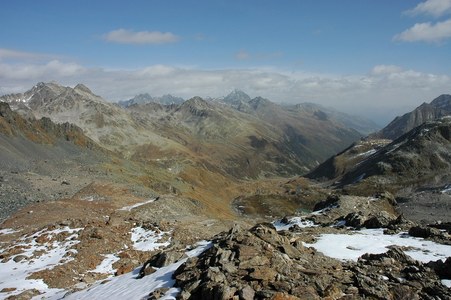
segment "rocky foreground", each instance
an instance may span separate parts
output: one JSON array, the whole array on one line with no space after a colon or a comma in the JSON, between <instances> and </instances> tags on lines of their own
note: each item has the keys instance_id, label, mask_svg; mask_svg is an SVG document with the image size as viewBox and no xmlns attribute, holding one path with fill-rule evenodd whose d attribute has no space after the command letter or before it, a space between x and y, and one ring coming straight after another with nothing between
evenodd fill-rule
<instances>
[{"instance_id":1,"label":"rocky foreground","mask_svg":"<svg viewBox=\"0 0 451 300\"><path fill-rule=\"evenodd\" d=\"M381 254L366 254L360 257L357 262L343 262L327 257L312 248L304 247L302 241L302 230L295 229L278 233L272 224L259 224L248 231L236 227L216 237L213 246L198 257L191 258L175 271L176 286L182 288L178 299L451 299L451 290L440 283L440 278L451 278L451 259L425 264L417 261L406 255L401 248L396 246Z\"/></svg>"},{"instance_id":2,"label":"rocky foreground","mask_svg":"<svg viewBox=\"0 0 451 300\"><path fill-rule=\"evenodd\" d=\"M251 225L239 220L235 225L217 224L208 219L196 221L183 216L180 204L175 197L164 197L131 204L128 193L119 198L120 191L115 190L110 196L118 198L110 202L100 199L79 200L85 212L83 218L76 218L77 199L47 203L48 212L41 212L48 220L33 218L29 210L24 210L0 225L0 299L105 299L117 297L128 299L379 299L450 299L451 293L451 240L449 223L435 224L431 226L420 226L399 215L396 202L391 194L385 193L372 197L340 196L332 195L317 204L313 213L301 216L287 217L277 222ZM195 242L204 239L209 240L208 246L194 254L188 250ZM174 214L173 221L158 219L159 212L172 210ZM50 225L36 227L36 221Z\"/></svg>"},{"instance_id":3,"label":"rocky foreground","mask_svg":"<svg viewBox=\"0 0 451 300\"><path fill-rule=\"evenodd\" d=\"M340 197L331 197L317 206L325 206L320 212L312 214L306 219L302 218L301 226L287 217L277 224L277 228L271 223L260 223L248 230L237 226L214 237L212 247L197 257L190 258L176 270L173 276L180 291L177 299L451 299L451 289L442 284L442 280L451 279L451 258L423 263L414 259L405 253L411 247L394 245L387 248L385 253L361 255L356 261L348 260L339 260L326 256L309 245L320 233L353 234L351 227L356 228L384 228L387 235L408 230L410 235L435 240L449 245L451 241L449 233L434 228L418 226L397 215L393 209L393 200L388 193L372 199L348 196ZM153 272L152 264L161 268L162 257L167 258L177 256L172 252L162 252L149 261L141 270L141 277ZM157 290L150 294L149 299L158 299L167 289ZM339 246L331 243L329 246L339 251ZM315 221L318 226L312 226L311 220Z\"/></svg>"}]
</instances>

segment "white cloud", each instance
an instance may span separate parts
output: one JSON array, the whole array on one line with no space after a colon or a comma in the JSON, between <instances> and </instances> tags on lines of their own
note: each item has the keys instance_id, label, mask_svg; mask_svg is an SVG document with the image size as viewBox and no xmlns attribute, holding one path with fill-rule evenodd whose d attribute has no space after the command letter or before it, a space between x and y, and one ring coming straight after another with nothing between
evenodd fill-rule
<instances>
[{"instance_id":1,"label":"white cloud","mask_svg":"<svg viewBox=\"0 0 451 300\"><path fill-rule=\"evenodd\" d=\"M398 73L402 71L402 68L398 66L394 65L377 65L372 69L371 74L376 75L383 75L387 74Z\"/></svg>"},{"instance_id":2,"label":"white cloud","mask_svg":"<svg viewBox=\"0 0 451 300\"><path fill-rule=\"evenodd\" d=\"M46 80L57 80L60 78L70 77L84 74L86 70L84 67L74 63L64 63L57 60L53 60L43 64L0 64L0 79L5 80L37 80L41 81Z\"/></svg>"},{"instance_id":3,"label":"white cloud","mask_svg":"<svg viewBox=\"0 0 451 300\"><path fill-rule=\"evenodd\" d=\"M160 44L171 43L175 42L179 40L178 36L170 32L148 31L143 31L137 32L125 29L117 29L119 30L114 30L104 35L104 39L108 41L117 43L126 44Z\"/></svg>"},{"instance_id":4,"label":"white cloud","mask_svg":"<svg viewBox=\"0 0 451 300\"><path fill-rule=\"evenodd\" d=\"M419 41L430 42L440 42L448 38L451 38L451 19L433 24L431 22L423 23L417 23L412 27L399 34L394 37L394 40L400 41L413 42Z\"/></svg>"},{"instance_id":5,"label":"white cloud","mask_svg":"<svg viewBox=\"0 0 451 300\"><path fill-rule=\"evenodd\" d=\"M416 7L410 10L406 11L406 13L413 16L418 15L430 15L436 17L451 13L451 0L427 0L427 1L419 3Z\"/></svg>"}]
</instances>

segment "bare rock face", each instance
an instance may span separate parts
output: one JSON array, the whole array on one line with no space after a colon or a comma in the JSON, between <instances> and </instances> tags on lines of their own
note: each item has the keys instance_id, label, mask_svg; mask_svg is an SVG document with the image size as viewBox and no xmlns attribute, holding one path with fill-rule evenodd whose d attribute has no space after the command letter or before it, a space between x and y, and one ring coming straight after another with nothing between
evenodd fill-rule
<instances>
[{"instance_id":1,"label":"bare rock face","mask_svg":"<svg viewBox=\"0 0 451 300\"><path fill-rule=\"evenodd\" d=\"M411 112L407 113L400 117L395 118L392 122L379 132L378 134L386 138L394 140L404 134L427 121L431 121L444 116L451 114L451 95L443 94L435 99L430 103L424 103Z\"/></svg>"},{"instance_id":2,"label":"bare rock face","mask_svg":"<svg viewBox=\"0 0 451 300\"><path fill-rule=\"evenodd\" d=\"M173 276L176 281L176 286L182 290L177 299L384 299L449 299L451 293L449 289L440 283L440 279L450 276L446 270L451 260L435 262L435 264L425 265L409 257L398 247L394 247L385 253L379 254L365 254L356 262L341 262L327 257L313 249L303 247L301 243L297 243L298 236L288 231L280 233L270 224L264 223L247 230L235 227L228 232L217 236L212 247L198 257L191 258L177 269Z\"/></svg>"}]
</instances>

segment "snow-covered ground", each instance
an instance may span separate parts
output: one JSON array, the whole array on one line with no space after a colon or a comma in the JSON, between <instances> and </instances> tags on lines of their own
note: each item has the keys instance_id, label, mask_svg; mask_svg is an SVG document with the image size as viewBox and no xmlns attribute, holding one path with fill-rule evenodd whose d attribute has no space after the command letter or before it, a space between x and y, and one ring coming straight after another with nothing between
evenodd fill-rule
<instances>
[{"instance_id":1,"label":"snow-covered ground","mask_svg":"<svg viewBox=\"0 0 451 300\"><path fill-rule=\"evenodd\" d=\"M404 233L393 235L383 235L383 229L367 229L358 231L353 234L325 234L321 235L316 243L304 245L308 247L313 247L327 256L342 260L352 260L356 261L360 256L366 253L370 253L374 254L387 252L389 246L395 245L407 247L408 250L403 251L408 255L414 259L426 263L430 261L435 261L440 259L444 261L451 256L451 246L440 244L420 238L412 237ZM443 284L451 288L451 280L442 280Z\"/></svg>"},{"instance_id":2,"label":"snow-covered ground","mask_svg":"<svg viewBox=\"0 0 451 300\"><path fill-rule=\"evenodd\" d=\"M78 243L77 239L78 235L77 233L82 228L72 229L66 227L52 230L42 230L30 236L24 236L19 239L12 248L0 249L0 253L5 253L13 248L18 249L20 246L20 251L11 256L8 261L0 263L0 290L7 288L15 288L15 290L7 293L0 293L0 300L9 296L18 294L25 290L34 288L42 291L46 291L51 294L60 291L57 289L49 289L47 285L41 280L27 279L30 274L47 269L51 269L57 265L69 262L72 258L66 254L74 251L71 247ZM66 236L61 242L56 237L61 234Z\"/></svg>"},{"instance_id":3,"label":"snow-covered ground","mask_svg":"<svg viewBox=\"0 0 451 300\"><path fill-rule=\"evenodd\" d=\"M59 299L63 297L66 291L59 289L50 289L42 280L26 279L30 274L43 270L52 268L57 265L66 263L72 260L70 253L75 251L72 247L78 243L78 232L83 228L71 229L67 227L51 230L42 230L30 236L23 236L15 242L14 246L4 249L0 249L0 253L7 253L12 247L16 248L20 247L20 251L11 256L8 261L0 263L0 290L7 288L15 288L15 290L5 293L0 293L0 300L12 295L16 295L28 289L36 289L43 293L34 299ZM131 240L135 249L142 251L151 251L159 248L168 246L170 242L159 242L167 232L150 230L140 227L134 227L131 232ZM112 266L119 258L114 254L104 254L105 259L95 268L89 272L102 273L112 275L115 271ZM170 277L166 278L162 274L169 271L165 269L157 272L153 279L157 279L153 286L160 287L160 284L166 286L169 281ZM125 280L132 278L134 282L128 282L127 284L135 283L139 281L134 281L136 270L134 272L110 279L116 281L120 279ZM10 229L3 229L0 233L3 235L15 233ZM193 255L198 252L193 251L188 254ZM148 285L144 292L149 293ZM56 238L63 233L63 238ZM159 273L162 277L156 277ZM149 283L148 277L145 282ZM179 266L173 266L175 269ZM90 295L85 298L89 299Z\"/></svg>"},{"instance_id":4,"label":"snow-covered ground","mask_svg":"<svg viewBox=\"0 0 451 300\"><path fill-rule=\"evenodd\" d=\"M98 273L109 274L113 275L116 271L117 270L113 269L113 264L121 259L114 254L104 254L106 255L102 255L106 258L94 269L89 271L89 272Z\"/></svg>"},{"instance_id":5,"label":"snow-covered ground","mask_svg":"<svg viewBox=\"0 0 451 300\"><path fill-rule=\"evenodd\" d=\"M394 245L406 247L405 253L414 259L425 263L438 260L440 259L444 261L451 256L451 246L440 244L420 238L416 238L404 233L393 235L387 235L383 234L383 229L363 229L365 230L353 231L348 234L324 234L320 235L316 243L309 244L305 243L305 246L314 248L327 256L341 260L351 260L356 261L361 256L366 253L376 254L388 251L389 247ZM288 224L284 224L279 221L273 222L278 231L287 230L294 225L301 227L311 227L316 226L310 221L303 220L301 217L295 217L290 219ZM443 284L451 288L451 280L442 280ZM340 226L345 224L336 224Z\"/></svg>"},{"instance_id":6,"label":"snow-covered ground","mask_svg":"<svg viewBox=\"0 0 451 300\"><path fill-rule=\"evenodd\" d=\"M393 235L387 235L383 234L383 229L364 229L366 230L354 231L350 234L326 234L320 235L317 242L312 244L306 244L304 246L313 247L327 256L342 260L352 260L356 261L360 256L366 253L372 253L374 254L386 252L389 246L395 245L399 246L408 247L405 253L418 261L425 262L433 261L441 259L446 261L446 258L451 256L451 246L444 245L419 238L412 237L404 233Z\"/></svg>"},{"instance_id":7,"label":"snow-covered ground","mask_svg":"<svg viewBox=\"0 0 451 300\"><path fill-rule=\"evenodd\" d=\"M124 299L146 299L148 294L161 287L170 288L168 292L161 299L174 299L180 290L172 287L176 281L172 279L172 275L179 266L188 259L186 258L166 267L162 267L152 274L137 280L139 267L132 272L112 278L107 282L97 283L87 289L71 294L66 295L63 291L45 299L55 300L63 298L68 300L73 299ZM195 249L186 252L188 257L198 256L212 245L212 242L200 241Z\"/></svg>"},{"instance_id":8,"label":"snow-covered ground","mask_svg":"<svg viewBox=\"0 0 451 300\"><path fill-rule=\"evenodd\" d=\"M131 239L133 243L133 247L137 250L146 251L151 251L155 249L168 246L170 243L169 241L163 242L158 242L164 235L170 233L161 231L158 233L152 230L147 230L141 227L136 227L132 229L131 235Z\"/></svg>"}]
</instances>

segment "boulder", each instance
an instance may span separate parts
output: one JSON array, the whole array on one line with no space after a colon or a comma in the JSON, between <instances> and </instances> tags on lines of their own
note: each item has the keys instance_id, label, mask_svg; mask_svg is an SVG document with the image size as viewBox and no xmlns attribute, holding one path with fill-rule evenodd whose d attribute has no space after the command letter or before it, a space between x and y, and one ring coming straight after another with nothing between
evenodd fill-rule
<instances>
[{"instance_id":1,"label":"boulder","mask_svg":"<svg viewBox=\"0 0 451 300\"><path fill-rule=\"evenodd\" d=\"M340 199L341 198L337 195L329 195L326 200L321 201L315 204L313 211L317 211L333 206L337 204Z\"/></svg>"}]
</instances>

